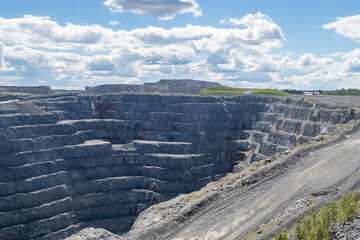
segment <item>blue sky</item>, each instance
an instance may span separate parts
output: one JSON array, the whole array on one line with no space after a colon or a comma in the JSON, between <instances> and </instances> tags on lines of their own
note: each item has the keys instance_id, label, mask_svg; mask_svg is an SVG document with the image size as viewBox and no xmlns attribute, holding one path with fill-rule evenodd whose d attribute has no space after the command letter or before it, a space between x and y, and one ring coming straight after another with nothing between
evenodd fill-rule
<instances>
[{"instance_id":1,"label":"blue sky","mask_svg":"<svg viewBox=\"0 0 360 240\"><path fill-rule=\"evenodd\" d=\"M0 5L0 85L49 85L55 88L79 89L85 86L112 83L140 84L144 82L154 82L162 78L187 78L220 82L225 85L239 87L314 89L360 88L360 2L355 0L333 1L318 0L314 1L258 0L246 1L236 0L82 0L1 0Z\"/></svg>"}]
</instances>

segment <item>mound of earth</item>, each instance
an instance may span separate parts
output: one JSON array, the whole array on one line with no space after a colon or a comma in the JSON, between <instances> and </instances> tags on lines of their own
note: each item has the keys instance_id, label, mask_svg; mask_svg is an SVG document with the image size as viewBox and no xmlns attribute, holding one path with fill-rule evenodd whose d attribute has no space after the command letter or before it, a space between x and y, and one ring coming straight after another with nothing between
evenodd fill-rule
<instances>
[{"instance_id":1,"label":"mound of earth","mask_svg":"<svg viewBox=\"0 0 360 240\"><path fill-rule=\"evenodd\" d=\"M184 79L179 79L171 80L163 79L155 83L145 83L142 85L137 85L115 84L101 85L93 88L88 91L89 94L103 94L107 93L130 92L160 92L174 94L199 94L201 89L212 87L221 87L222 85L216 82L200 81L196 80Z\"/></svg>"},{"instance_id":2,"label":"mound of earth","mask_svg":"<svg viewBox=\"0 0 360 240\"><path fill-rule=\"evenodd\" d=\"M112 233L104 229L86 228L75 234L65 240L94 240L98 239L107 240L119 240L120 238L120 236Z\"/></svg>"}]
</instances>

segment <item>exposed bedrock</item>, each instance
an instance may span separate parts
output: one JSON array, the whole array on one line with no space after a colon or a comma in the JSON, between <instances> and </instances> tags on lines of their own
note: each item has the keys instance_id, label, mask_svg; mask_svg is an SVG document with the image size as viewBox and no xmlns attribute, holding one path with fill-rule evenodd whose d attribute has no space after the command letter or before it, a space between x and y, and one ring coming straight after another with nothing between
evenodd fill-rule
<instances>
[{"instance_id":1,"label":"exposed bedrock","mask_svg":"<svg viewBox=\"0 0 360 240\"><path fill-rule=\"evenodd\" d=\"M233 171L235 165L251 163L311 140L322 132L330 134L336 124L344 124L357 117L354 110L340 107L330 107L316 103L274 98L247 96L221 98L189 96L167 96L147 94L124 94L118 95L65 97L51 100L37 100L27 106L35 113L23 112L21 103L0 106L0 208L0 239L61 239L87 227L100 227L116 233L129 230L139 213L153 204L199 189L211 181L216 180Z\"/></svg>"},{"instance_id":2,"label":"exposed bedrock","mask_svg":"<svg viewBox=\"0 0 360 240\"><path fill-rule=\"evenodd\" d=\"M49 86L0 86L0 92L10 92L21 93L40 94L49 94L53 92Z\"/></svg>"}]
</instances>

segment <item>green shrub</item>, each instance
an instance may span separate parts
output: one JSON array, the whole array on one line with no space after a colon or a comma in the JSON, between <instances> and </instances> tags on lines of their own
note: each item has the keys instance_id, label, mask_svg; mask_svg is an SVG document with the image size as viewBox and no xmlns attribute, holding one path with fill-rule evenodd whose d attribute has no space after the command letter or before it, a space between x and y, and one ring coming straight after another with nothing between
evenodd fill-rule
<instances>
[{"instance_id":1,"label":"green shrub","mask_svg":"<svg viewBox=\"0 0 360 240\"><path fill-rule=\"evenodd\" d=\"M274 238L274 240L288 240L288 235L287 237L288 233L286 229L284 231L279 234L279 235Z\"/></svg>"},{"instance_id":2,"label":"green shrub","mask_svg":"<svg viewBox=\"0 0 360 240\"><path fill-rule=\"evenodd\" d=\"M307 236L306 229L304 229L304 225L302 224L296 224L295 227L295 239L303 240L306 239L306 234Z\"/></svg>"},{"instance_id":3,"label":"green shrub","mask_svg":"<svg viewBox=\"0 0 360 240\"><path fill-rule=\"evenodd\" d=\"M338 204L339 204L339 208L340 208L337 215L337 220L341 223L345 223L353 219L354 218L357 211L357 203L360 197L360 192L356 191L357 192L347 194L342 197Z\"/></svg>"}]
</instances>

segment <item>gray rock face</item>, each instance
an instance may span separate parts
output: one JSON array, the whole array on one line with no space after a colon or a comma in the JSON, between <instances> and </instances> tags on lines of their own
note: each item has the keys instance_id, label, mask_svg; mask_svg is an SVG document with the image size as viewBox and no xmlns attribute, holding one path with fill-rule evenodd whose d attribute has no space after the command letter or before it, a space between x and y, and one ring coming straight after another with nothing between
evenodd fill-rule
<instances>
[{"instance_id":1,"label":"gray rock face","mask_svg":"<svg viewBox=\"0 0 360 240\"><path fill-rule=\"evenodd\" d=\"M330 132L338 124L343 124L356 117L354 111L339 107L330 108L324 105L285 99L248 96L222 98L187 96L172 96L145 94L122 94L116 95L66 97L57 99L32 101L30 112L24 110L24 105L14 105L0 108L0 205L0 239L58 239L67 237L86 227L103 228L116 233L128 231L140 212L152 205L183 193L189 193L232 172L236 164L235 172L242 166L314 139L325 125Z\"/></svg>"},{"instance_id":2,"label":"gray rock face","mask_svg":"<svg viewBox=\"0 0 360 240\"><path fill-rule=\"evenodd\" d=\"M337 223L334 228L331 234L331 238L333 239L340 240L355 240L360 239L360 216L358 213L353 220L344 224L341 224Z\"/></svg>"},{"instance_id":3,"label":"gray rock face","mask_svg":"<svg viewBox=\"0 0 360 240\"><path fill-rule=\"evenodd\" d=\"M0 86L0 92L11 92L22 93L41 94L49 94L53 92L49 86L35 86L31 87L27 86Z\"/></svg>"}]
</instances>

